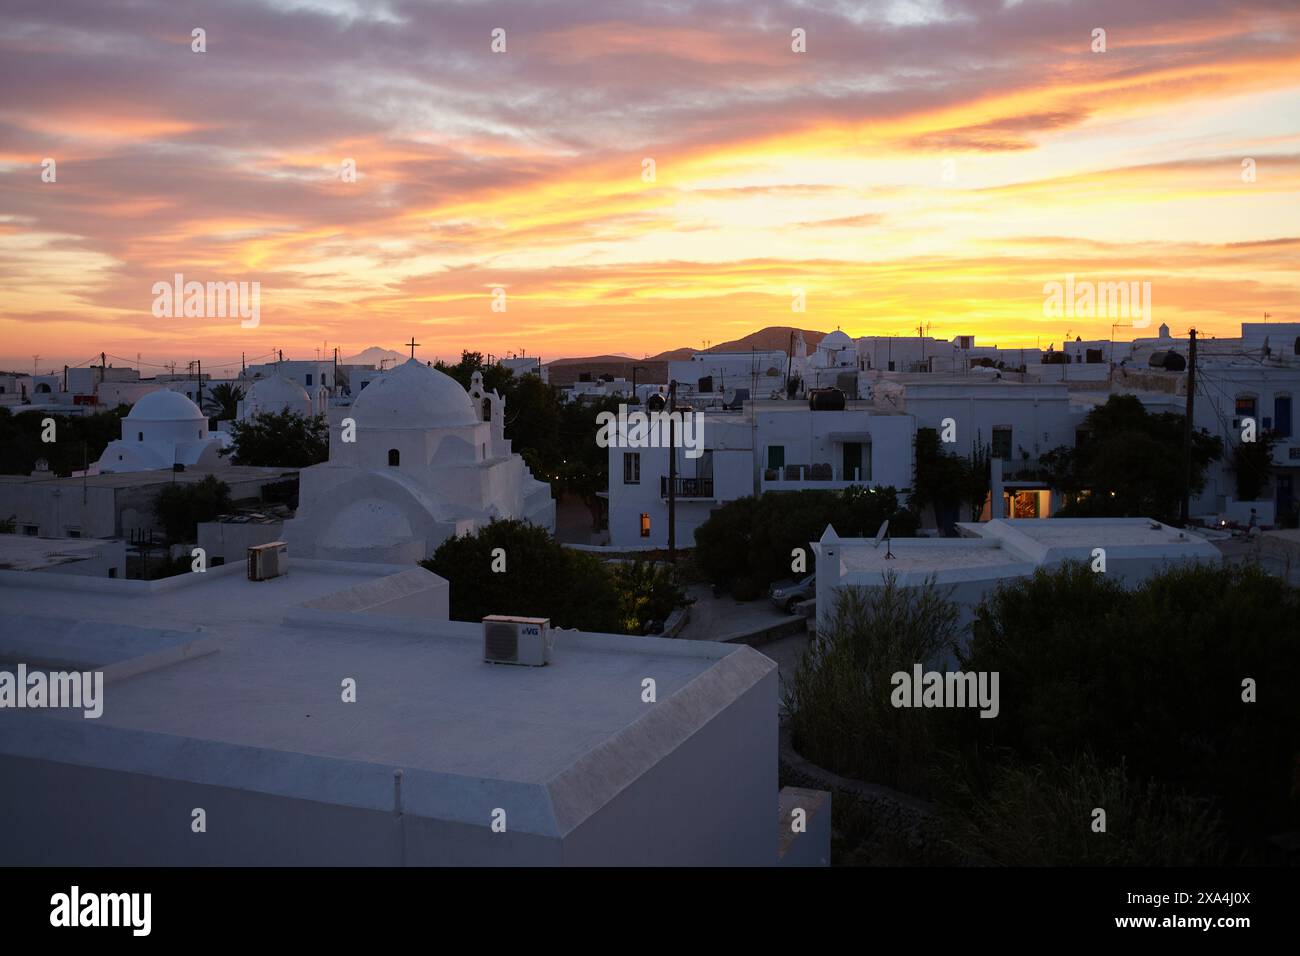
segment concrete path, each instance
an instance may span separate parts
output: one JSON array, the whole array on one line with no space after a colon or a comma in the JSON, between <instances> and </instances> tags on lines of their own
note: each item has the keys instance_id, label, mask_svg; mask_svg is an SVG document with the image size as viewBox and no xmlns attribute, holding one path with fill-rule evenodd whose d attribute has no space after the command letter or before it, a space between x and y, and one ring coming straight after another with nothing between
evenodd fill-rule
<instances>
[{"instance_id":1,"label":"concrete path","mask_svg":"<svg viewBox=\"0 0 1300 956\"><path fill-rule=\"evenodd\" d=\"M687 595L696 599L691 608L690 620L678 637L684 639L722 641L763 630L793 620L792 616L773 606L765 597L754 601L737 601L728 594L715 599L709 586L696 584L687 587Z\"/></svg>"}]
</instances>

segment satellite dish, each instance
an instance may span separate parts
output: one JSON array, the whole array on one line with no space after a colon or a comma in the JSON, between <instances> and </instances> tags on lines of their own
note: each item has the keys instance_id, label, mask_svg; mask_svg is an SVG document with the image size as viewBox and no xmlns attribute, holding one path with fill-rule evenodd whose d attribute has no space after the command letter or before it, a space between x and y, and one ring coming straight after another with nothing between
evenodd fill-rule
<instances>
[{"instance_id":1,"label":"satellite dish","mask_svg":"<svg viewBox=\"0 0 1300 956\"><path fill-rule=\"evenodd\" d=\"M886 552L885 559L893 559L892 551L889 544L890 540L888 532L889 522L887 518L879 528L874 540L873 547L878 547L882 540L886 543Z\"/></svg>"}]
</instances>

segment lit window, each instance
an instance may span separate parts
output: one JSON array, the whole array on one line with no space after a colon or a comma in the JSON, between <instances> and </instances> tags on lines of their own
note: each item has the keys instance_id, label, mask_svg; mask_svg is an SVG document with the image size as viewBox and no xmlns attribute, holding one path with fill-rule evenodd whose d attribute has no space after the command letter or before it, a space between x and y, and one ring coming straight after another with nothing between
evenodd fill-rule
<instances>
[{"instance_id":1,"label":"lit window","mask_svg":"<svg viewBox=\"0 0 1300 956\"><path fill-rule=\"evenodd\" d=\"M640 518L640 536L644 538L650 537L651 523L651 519L649 513L641 513Z\"/></svg>"}]
</instances>

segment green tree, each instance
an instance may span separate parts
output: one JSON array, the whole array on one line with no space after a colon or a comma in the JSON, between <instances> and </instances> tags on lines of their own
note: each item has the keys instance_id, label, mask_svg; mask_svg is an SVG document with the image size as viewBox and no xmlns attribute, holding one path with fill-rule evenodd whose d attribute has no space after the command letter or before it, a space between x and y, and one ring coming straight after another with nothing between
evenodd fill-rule
<instances>
[{"instance_id":1,"label":"green tree","mask_svg":"<svg viewBox=\"0 0 1300 956\"><path fill-rule=\"evenodd\" d=\"M328 460L329 448L328 424L325 415L306 417L286 409L279 412L263 412L241 422L236 422L231 426L232 446L231 457L234 464L267 467L302 468Z\"/></svg>"},{"instance_id":2,"label":"green tree","mask_svg":"<svg viewBox=\"0 0 1300 956\"><path fill-rule=\"evenodd\" d=\"M908 507L919 514L928 506L933 507L937 524L944 514L953 512L963 503L969 507L973 518L978 518L990 489L989 449L987 443L977 443L969 458L943 451L938 431L931 428L918 428L915 437L915 471L913 485L909 498ZM946 532L953 532L951 526L942 529Z\"/></svg>"},{"instance_id":3,"label":"green tree","mask_svg":"<svg viewBox=\"0 0 1300 956\"><path fill-rule=\"evenodd\" d=\"M1243 501L1257 501L1268 486L1273 469L1273 450L1277 440L1273 432L1266 431L1259 434L1254 442L1239 442L1232 446L1231 466L1236 480L1237 499Z\"/></svg>"},{"instance_id":4,"label":"green tree","mask_svg":"<svg viewBox=\"0 0 1300 956\"><path fill-rule=\"evenodd\" d=\"M210 419L215 419L219 421L232 420L236 417L239 403L245 396L243 389L236 384L228 383L220 383L212 388L205 396L203 409Z\"/></svg>"},{"instance_id":5,"label":"green tree","mask_svg":"<svg viewBox=\"0 0 1300 956\"><path fill-rule=\"evenodd\" d=\"M1116 516L1145 517L1174 520L1179 510L1185 482L1184 459L1184 416L1171 413L1148 414L1138 397L1112 394L1106 403L1090 412L1083 423L1085 437L1075 449L1063 445L1041 456L1052 485L1072 499L1056 513L1062 517ZM1191 491L1198 494L1204 487L1207 465L1223 456L1223 441L1202 429L1193 431Z\"/></svg>"},{"instance_id":6,"label":"green tree","mask_svg":"<svg viewBox=\"0 0 1300 956\"><path fill-rule=\"evenodd\" d=\"M896 489L852 486L842 490L811 490L773 492L737 499L715 509L695 533L696 559L703 573L718 587L733 589L739 599L755 598L772 582L791 576L792 550L802 548L812 565L809 543L820 538L827 525L832 525L841 536L873 536L884 520L889 519L891 536L902 537L914 535L917 525L916 515L900 505Z\"/></svg>"},{"instance_id":7,"label":"green tree","mask_svg":"<svg viewBox=\"0 0 1300 956\"><path fill-rule=\"evenodd\" d=\"M193 541L197 536L197 523L210 521L231 509L230 487L212 475L208 475L198 482L175 483L167 485L154 498L154 511L163 525L169 541L173 543Z\"/></svg>"},{"instance_id":8,"label":"green tree","mask_svg":"<svg viewBox=\"0 0 1300 956\"><path fill-rule=\"evenodd\" d=\"M622 632L618 594L611 573L595 555L564 548L545 530L517 519L493 521L473 534L448 538L422 566L449 580L452 619L476 621L492 613L549 618L554 626L601 632ZM505 571L492 570L503 560Z\"/></svg>"},{"instance_id":9,"label":"green tree","mask_svg":"<svg viewBox=\"0 0 1300 956\"><path fill-rule=\"evenodd\" d=\"M44 459L53 474L65 476L98 461L109 443L121 437L121 422L130 407L123 405L113 410L78 416L31 411L13 413L9 408L0 406L0 473L28 475L35 469L37 460ZM55 419L55 440L51 442L41 441L45 429L43 422L46 417Z\"/></svg>"}]
</instances>

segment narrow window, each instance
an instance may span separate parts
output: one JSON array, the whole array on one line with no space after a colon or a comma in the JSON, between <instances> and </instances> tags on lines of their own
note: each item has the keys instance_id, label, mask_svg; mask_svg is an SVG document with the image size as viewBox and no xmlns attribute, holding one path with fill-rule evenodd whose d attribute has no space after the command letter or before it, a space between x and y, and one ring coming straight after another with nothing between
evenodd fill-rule
<instances>
[{"instance_id":1,"label":"narrow window","mask_svg":"<svg viewBox=\"0 0 1300 956\"><path fill-rule=\"evenodd\" d=\"M1012 428L1008 426L992 428L991 456L1003 460L1010 460L1012 452Z\"/></svg>"},{"instance_id":2,"label":"narrow window","mask_svg":"<svg viewBox=\"0 0 1300 956\"><path fill-rule=\"evenodd\" d=\"M390 449L388 452L388 463L389 467L398 467L400 464L400 451L397 449Z\"/></svg>"}]
</instances>

